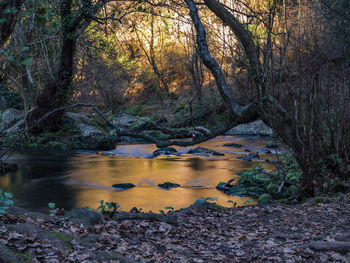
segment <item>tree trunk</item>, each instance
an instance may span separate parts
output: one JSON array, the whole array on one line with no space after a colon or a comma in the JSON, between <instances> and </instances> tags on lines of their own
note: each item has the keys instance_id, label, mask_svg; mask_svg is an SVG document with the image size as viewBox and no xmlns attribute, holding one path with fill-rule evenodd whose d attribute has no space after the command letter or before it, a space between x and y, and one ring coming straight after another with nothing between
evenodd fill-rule
<instances>
[{"instance_id":1,"label":"tree trunk","mask_svg":"<svg viewBox=\"0 0 350 263\"><path fill-rule=\"evenodd\" d=\"M197 43L200 56L204 64L211 72L215 78L217 86L224 100L230 108L233 118L233 123L246 123L260 117L267 125L271 127L284 143L291 148L299 163L303 172L301 182L300 197L303 198L313 196L326 189L327 185L325 175L321 175L321 169L316 151L318 150L307 147L307 141L302 129L302 127L298 127L291 114L281 106L277 99L270 93L265 81L266 74L264 74L260 61L258 48L255 44L249 31L223 6L215 0L204 0L207 7L226 24L228 25L243 46L250 63L250 67L249 74L255 81L260 99L246 106L240 106L235 100L232 93L227 84L224 76L218 63L211 57L206 40L206 33L199 16L197 9L193 0L185 0L190 11L190 15L197 32Z\"/></svg>"},{"instance_id":2,"label":"tree trunk","mask_svg":"<svg viewBox=\"0 0 350 263\"><path fill-rule=\"evenodd\" d=\"M19 14L21 5L22 5L23 0L0 0L0 21L2 21L0 24L0 48L3 46L10 36L13 30L16 23L17 15Z\"/></svg>"}]
</instances>

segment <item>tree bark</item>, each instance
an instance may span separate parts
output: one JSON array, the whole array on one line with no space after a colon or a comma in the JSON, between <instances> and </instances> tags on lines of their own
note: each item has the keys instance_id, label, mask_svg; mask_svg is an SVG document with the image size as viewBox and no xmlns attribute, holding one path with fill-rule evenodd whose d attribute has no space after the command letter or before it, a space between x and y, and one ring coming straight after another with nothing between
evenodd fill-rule
<instances>
[{"instance_id":1,"label":"tree bark","mask_svg":"<svg viewBox=\"0 0 350 263\"><path fill-rule=\"evenodd\" d=\"M10 36L13 30L16 23L17 16L20 12L20 8L23 2L23 0L0 0L0 48L4 45Z\"/></svg>"}]
</instances>

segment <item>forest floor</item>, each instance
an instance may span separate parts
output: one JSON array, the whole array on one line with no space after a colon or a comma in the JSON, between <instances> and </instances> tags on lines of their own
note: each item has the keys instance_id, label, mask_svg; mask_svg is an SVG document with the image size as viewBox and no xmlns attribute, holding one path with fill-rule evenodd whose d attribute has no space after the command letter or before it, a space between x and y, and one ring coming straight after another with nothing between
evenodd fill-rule
<instances>
[{"instance_id":1,"label":"forest floor","mask_svg":"<svg viewBox=\"0 0 350 263\"><path fill-rule=\"evenodd\" d=\"M34 213L17 208L10 208L7 215L0 215L0 262L194 262L198 263L217 262L350 262L350 205L349 196L344 195L336 202L291 206L284 205L254 206L235 208L226 208L206 203L170 213L160 218L175 218L175 221L133 220L116 220L104 219L99 224L91 225L70 219L66 216L50 216Z\"/></svg>"}]
</instances>

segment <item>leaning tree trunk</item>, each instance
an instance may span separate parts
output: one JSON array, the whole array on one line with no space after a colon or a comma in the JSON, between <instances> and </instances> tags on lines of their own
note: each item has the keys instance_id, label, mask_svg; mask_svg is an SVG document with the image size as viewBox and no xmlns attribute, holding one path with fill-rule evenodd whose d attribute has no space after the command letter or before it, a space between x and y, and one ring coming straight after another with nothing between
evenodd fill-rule
<instances>
[{"instance_id":1,"label":"leaning tree trunk","mask_svg":"<svg viewBox=\"0 0 350 263\"><path fill-rule=\"evenodd\" d=\"M322 179L317 164L310 166L310 160L315 163L314 159L303 145L305 139L302 132L296 125L291 114L282 107L276 98L270 93L266 83L264 71L260 61L258 48L254 42L250 33L225 7L215 0L204 0L204 2L209 9L227 25L228 25L242 45L249 60L250 64L249 73L255 81L260 99L246 106L240 106L234 98L232 93L227 84L224 76L218 63L211 57L206 40L206 33L199 16L195 3L191 0L185 0L190 12L191 18L197 32L197 43L200 56L204 64L212 73L215 78L220 93L232 113L232 121L236 124L250 122L255 119L260 118L269 126L270 126L286 145L290 147L297 159L303 171L301 182L300 196L303 198L315 195L323 188Z\"/></svg>"}]
</instances>

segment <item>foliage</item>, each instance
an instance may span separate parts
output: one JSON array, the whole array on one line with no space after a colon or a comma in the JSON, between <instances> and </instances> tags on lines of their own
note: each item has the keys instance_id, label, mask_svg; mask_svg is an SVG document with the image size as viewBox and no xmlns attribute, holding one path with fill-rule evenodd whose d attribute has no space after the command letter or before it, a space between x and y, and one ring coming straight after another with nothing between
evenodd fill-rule
<instances>
[{"instance_id":1,"label":"foliage","mask_svg":"<svg viewBox=\"0 0 350 263\"><path fill-rule=\"evenodd\" d=\"M14 204L12 200L13 196L12 193L4 192L0 187L0 214L6 214L9 207L10 206Z\"/></svg>"},{"instance_id":2,"label":"foliage","mask_svg":"<svg viewBox=\"0 0 350 263\"><path fill-rule=\"evenodd\" d=\"M102 214L114 214L120 206L118 203L112 202L104 202L104 200L100 200L99 202L100 204L96 211Z\"/></svg>"},{"instance_id":3,"label":"foliage","mask_svg":"<svg viewBox=\"0 0 350 263\"><path fill-rule=\"evenodd\" d=\"M1 85L1 82L0 84L0 109L5 109L10 108L21 109L23 101L19 93L16 91L12 89L7 85Z\"/></svg>"},{"instance_id":4,"label":"foliage","mask_svg":"<svg viewBox=\"0 0 350 263\"><path fill-rule=\"evenodd\" d=\"M52 202L48 203L48 206L50 210L49 211L50 216L51 215L55 215L57 211L56 208L56 204Z\"/></svg>"},{"instance_id":5,"label":"foliage","mask_svg":"<svg viewBox=\"0 0 350 263\"><path fill-rule=\"evenodd\" d=\"M297 196L299 189L299 181L302 173L295 159L290 155L282 155L283 166L279 167L277 171L270 171L266 169L265 170L261 164L256 165L249 170L240 174L238 180L238 184L226 192L235 195L238 193L251 196L259 199L258 204L265 204L271 202L272 199L277 200L287 199L290 202L294 202ZM219 187L226 183L219 185L218 189L222 189Z\"/></svg>"},{"instance_id":6,"label":"foliage","mask_svg":"<svg viewBox=\"0 0 350 263\"><path fill-rule=\"evenodd\" d=\"M213 198L207 197L205 198L201 198L197 199L194 203L194 205L205 202L212 201L212 202L217 201L217 198Z\"/></svg>"}]
</instances>

